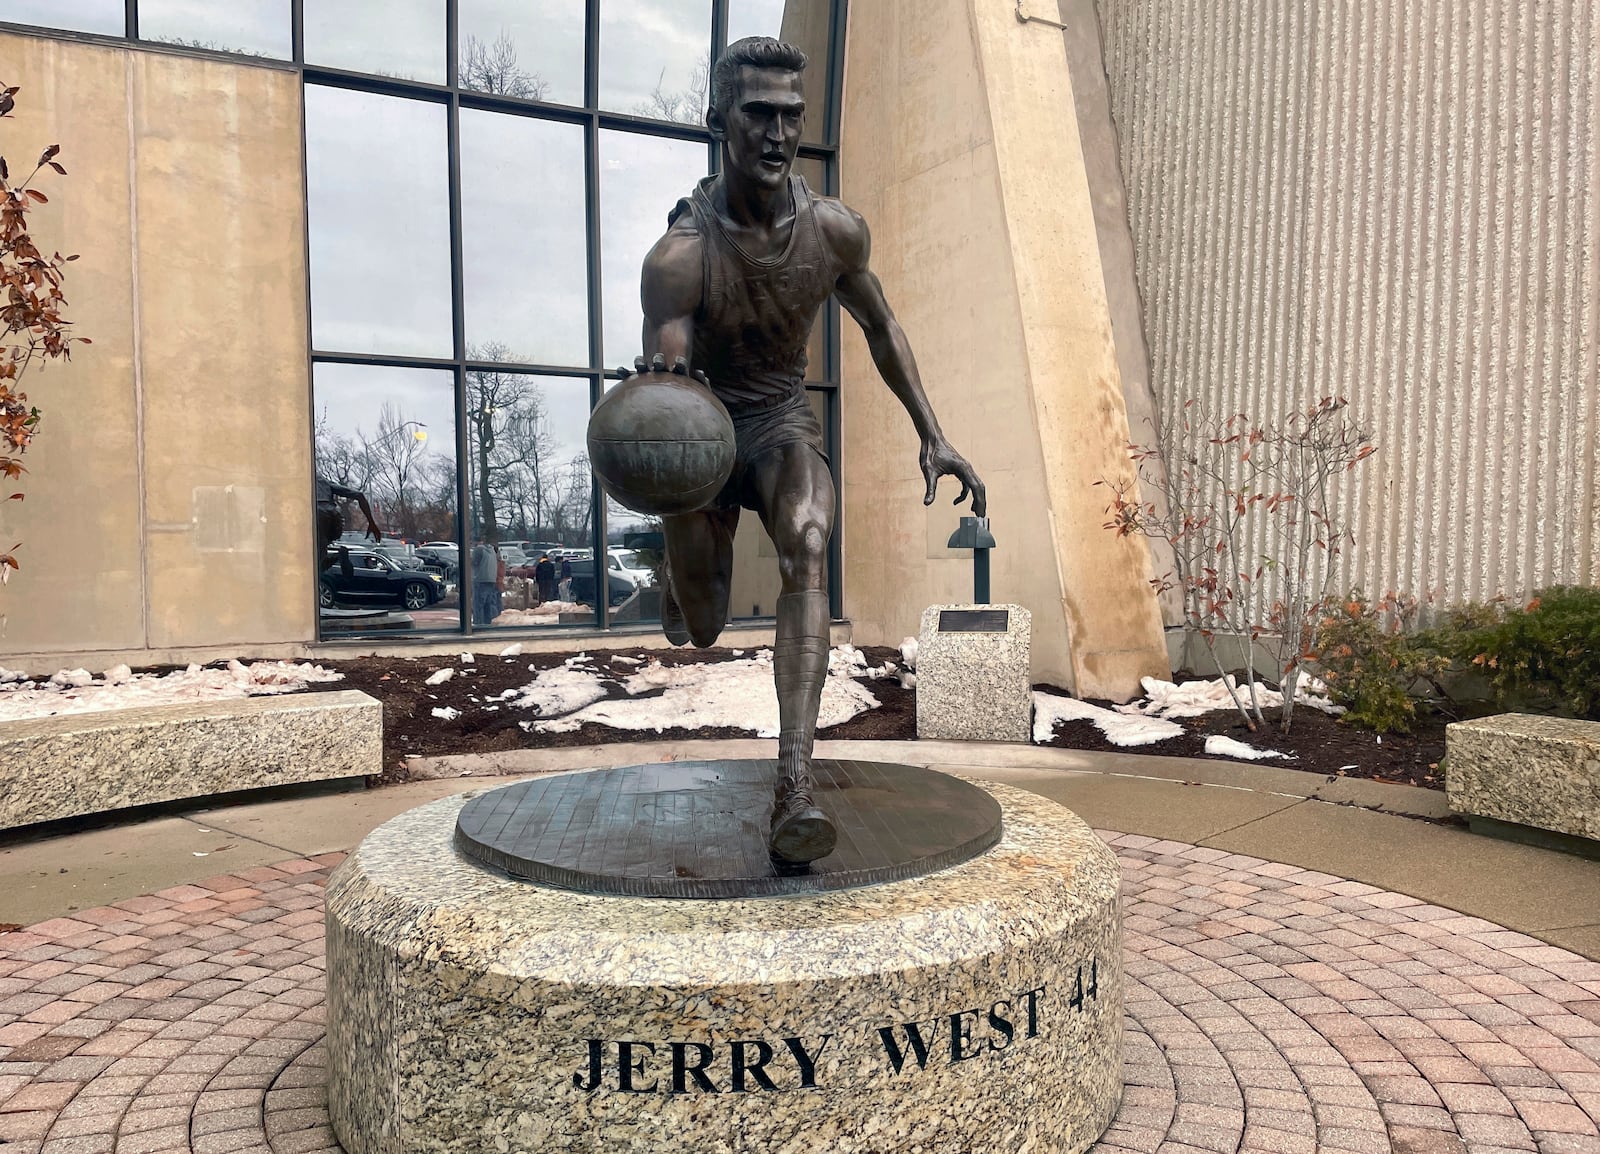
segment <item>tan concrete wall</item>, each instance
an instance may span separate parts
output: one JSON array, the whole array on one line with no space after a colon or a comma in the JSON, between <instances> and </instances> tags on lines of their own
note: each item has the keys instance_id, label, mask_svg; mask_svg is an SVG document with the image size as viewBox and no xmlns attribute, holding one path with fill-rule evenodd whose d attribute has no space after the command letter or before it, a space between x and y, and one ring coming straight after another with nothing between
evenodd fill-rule
<instances>
[{"instance_id":1,"label":"tan concrete wall","mask_svg":"<svg viewBox=\"0 0 1600 1154\"><path fill-rule=\"evenodd\" d=\"M5 84L19 87L16 112L0 124L0 149L14 174L51 143L60 143L68 177L46 176L38 185L51 200L30 214L32 233L41 250L80 254L63 287L71 307L65 313L94 344L76 347L72 362L28 371L22 386L44 415L39 434L26 456L25 500L0 502L0 534L7 546L20 541L20 569L0 591L0 654L39 648L133 648L145 644L139 450L134 359L128 86L125 54L114 49L0 34Z\"/></svg>"},{"instance_id":2,"label":"tan concrete wall","mask_svg":"<svg viewBox=\"0 0 1600 1154\"><path fill-rule=\"evenodd\" d=\"M24 569L2 593L7 621L0 653L168 650L186 646L293 643L313 638L303 205L299 81L294 72L140 49L107 48L41 37L0 35L0 51L25 110L6 137L6 150L19 155L58 140L71 175L61 180L37 232L50 246L78 252L68 293L81 332L95 340L66 366L50 368L30 391L46 422L31 457L27 501L4 510L0 530L24 542Z\"/></svg>"},{"instance_id":3,"label":"tan concrete wall","mask_svg":"<svg viewBox=\"0 0 1600 1154\"><path fill-rule=\"evenodd\" d=\"M1346 557L1341 584L1454 598L1523 595L1547 582L1599 582L1596 440L1600 428L1600 10L1592 0L1364 0L1332 5L1306 0L1174 5L1162 0L1099 0L1155 389L1166 412L1197 396L1216 409L1266 417L1326 395L1346 395L1375 431L1379 454L1346 487L1357 543ZM1272 541L1258 537L1251 552L1271 551Z\"/></svg>"},{"instance_id":4,"label":"tan concrete wall","mask_svg":"<svg viewBox=\"0 0 1600 1154\"><path fill-rule=\"evenodd\" d=\"M1094 480L1128 476L1127 427L1082 151L1071 115L1072 93L1060 33L1017 23L1009 8L971 0L885 1L853 6L848 40L842 163L844 197L875 230L873 263L917 353L929 396L953 442L972 460L989 487L991 519L996 540L993 596L1027 605L1034 613L1034 675L1097 696L1125 696L1136 690L1138 675L1167 670L1145 546L1102 531L1105 500ZM970 597L971 563L942 547L957 521L948 480L934 508L924 511L915 432L897 402L879 382L864 341L847 323L843 347L843 538L846 610L862 643L891 643L915 631L923 607Z\"/></svg>"}]
</instances>

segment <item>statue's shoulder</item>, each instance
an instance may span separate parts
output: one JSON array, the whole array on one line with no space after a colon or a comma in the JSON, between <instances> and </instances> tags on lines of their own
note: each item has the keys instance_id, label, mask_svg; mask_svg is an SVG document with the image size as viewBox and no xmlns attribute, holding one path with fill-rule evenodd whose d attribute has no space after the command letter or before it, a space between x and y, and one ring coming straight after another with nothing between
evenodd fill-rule
<instances>
[{"instance_id":1,"label":"statue's shoulder","mask_svg":"<svg viewBox=\"0 0 1600 1154\"><path fill-rule=\"evenodd\" d=\"M863 217L838 198L813 193L812 198L816 220L823 238L837 260L846 268L864 267L870 254L870 232Z\"/></svg>"}]
</instances>

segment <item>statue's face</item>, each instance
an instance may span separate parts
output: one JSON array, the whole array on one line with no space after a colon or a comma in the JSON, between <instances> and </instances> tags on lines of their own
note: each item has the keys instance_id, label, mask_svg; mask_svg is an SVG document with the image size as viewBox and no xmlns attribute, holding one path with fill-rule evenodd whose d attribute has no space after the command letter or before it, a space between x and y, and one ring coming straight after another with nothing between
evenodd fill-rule
<instances>
[{"instance_id":1,"label":"statue's face","mask_svg":"<svg viewBox=\"0 0 1600 1154\"><path fill-rule=\"evenodd\" d=\"M798 149L804 123L805 105L801 75L795 71L747 67L740 68L734 88L734 97L724 116L713 110L711 124L714 135L725 143L730 167L748 179L768 188L779 188L787 178Z\"/></svg>"}]
</instances>

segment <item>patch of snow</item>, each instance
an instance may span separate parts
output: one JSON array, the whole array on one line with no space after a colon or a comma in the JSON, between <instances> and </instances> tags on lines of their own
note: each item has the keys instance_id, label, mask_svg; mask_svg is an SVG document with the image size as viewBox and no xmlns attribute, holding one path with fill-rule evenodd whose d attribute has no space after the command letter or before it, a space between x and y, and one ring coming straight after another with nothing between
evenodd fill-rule
<instances>
[{"instance_id":1,"label":"patch of snow","mask_svg":"<svg viewBox=\"0 0 1600 1154\"><path fill-rule=\"evenodd\" d=\"M504 657L515 657L522 653L522 643L514 643L500 650L499 656Z\"/></svg>"},{"instance_id":2,"label":"patch of snow","mask_svg":"<svg viewBox=\"0 0 1600 1154\"><path fill-rule=\"evenodd\" d=\"M1293 760L1295 756L1274 750L1258 749L1246 743L1221 735L1211 735L1205 741L1204 750L1207 754L1254 761L1275 758Z\"/></svg>"},{"instance_id":3,"label":"patch of snow","mask_svg":"<svg viewBox=\"0 0 1600 1154\"><path fill-rule=\"evenodd\" d=\"M447 667L437 671L426 678L424 684L428 686L435 686L440 685L452 679L456 672L454 668Z\"/></svg>"},{"instance_id":4,"label":"patch of snow","mask_svg":"<svg viewBox=\"0 0 1600 1154\"><path fill-rule=\"evenodd\" d=\"M460 716L460 711L450 706L436 707L432 709L431 713L434 718L448 721L456 718Z\"/></svg>"},{"instance_id":5,"label":"patch of snow","mask_svg":"<svg viewBox=\"0 0 1600 1154\"><path fill-rule=\"evenodd\" d=\"M539 732L569 732L588 722L631 731L710 727L746 729L764 738L778 735L778 713L770 650L761 650L753 656L729 661L668 666L651 659L639 671L619 680L611 675L562 667L541 672L515 704L538 708L541 717L523 727ZM880 704L855 673L860 669L847 654L824 682L818 728L836 725ZM610 685L618 685L629 697L607 698ZM570 704L587 695L581 705Z\"/></svg>"},{"instance_id":6,"label":"patch of snow","mask_svg":"<svg viewBox=\"0 0 1600 1154\"><path fill-rule=\"evenodd\" d=\"M0 666L0 684L4 684L16 682L23 682L29 680L27 672L19 670L13 670Z\"/></svg>"},{"instance_id":7,"label":"patch of snow","mask_svg":"<svg viewBox=\"0 0 1600 1154\"><path fill-rule=\"evenodd\" d=\"M531 684L508 692L503 699L509 700L515 707L534 710L542 719L569 714L604 698L608 692L599 675L592 671L570 669L565 665L540 672Z\"/></svg>"},{"instance_id":8,"label":"patch of snow","mask_svg":"<svg viewBox=\"0 0 1600 1154\"><path fill-rule=\"evenodd\" d=\"M908 671L901 671L899 675L899 684L904 689L915 689L917 682L917 675Z\"/></svg>"},{"instance_id":9,"label":"patch of snow","mask_svg":"<svg viewBox=\"0 0 1600 1154\"><path fill-rule=\"evenodd\" d=\"M1088 720L1095 724L1109 742L1120 747L1134 747L1148 745L1181 736L1185 729L1174 722L1152 717L1134 716L1071 698L1036 691L1032 694L1034 707L1033 740L1042 744L1052 739L1057 723L1072 720Z\"/></svg>"},{"instance_id":10,"label":"patch of snow","mask_svg":"<svg viewBox=\"0 0 1600 1154\"><path fill-rule=\"evenodd\" d=\"M195 665L163 675L152 673L133 674L126 665L114 667L98 680L83 670L62 670L45 683L9 682L0 693L0 720L63 715L126 708L286 693L302 689L309 683L340 681L344 675L310 663L263 661L247 666L235 660L221 667L205 668Z\"/></svg>"},{"instance_id":11,"label":"patch of snow","mask_svg":"<svg viewBox=\"0 0 1600 1154\"><path fill-rule=\"evenodd\" d=\"M470 652L462 652L459 657L460 664L475 664L475 655Z\"/></svg>"},{"instance_id":12,"label":"patch of snow","mask_svg":"<svg viewBox=\"0 0 1600 1154\"><path fill-rule=\"evenodd\" d=\"M636 666L642 664L642 659L634 657L622 655L614 656L610 659L610 663L631 666Z\"/></svg>"},{"instance_id":13,"label":"patch of snow","mask_svg":"<svg viewBox=\"0 0 1600 1154\"><path fill-rule=\"evenodd\" d=\"M918 652L918 639L914 637L905 637L900 645L899 649L905 665L908 670L915 671Z\"/></svg>"},{"instance_id":14,"label":"patch of snow","mask_svg":"<svg viewBox=\"0 0 1600 1154\"><path fill-rule=\"evenodd\" d=\"M1231 675L1225 680L1221 677L1207 681L1191 681L1180 684L1150 677L1140 679L1146 695L1143 700L1115 707L1119 712L1163 718L1189 718L1220 710L1231 710L1235 708L1228 689L1231 684L1243 700L1248 701L1249 689ZM1331 714L1344 713L1343 707L1334 705L1327 695L1326 686L1314 679L1302 678L1296 697L1296 702ZM1284 699L1280 692L1258 684L1256 698L1263 710L1281 707Z\"/></svg>"}]
</instances>

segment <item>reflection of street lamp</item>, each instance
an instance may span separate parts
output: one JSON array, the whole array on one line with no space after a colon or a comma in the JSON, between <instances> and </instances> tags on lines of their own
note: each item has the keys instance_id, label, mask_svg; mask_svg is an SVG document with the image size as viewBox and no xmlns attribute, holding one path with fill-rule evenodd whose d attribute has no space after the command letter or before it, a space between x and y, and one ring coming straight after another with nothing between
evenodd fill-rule
<instances>
[{"instance_id":1,"label":"reflection of street lamp","mask_svg":"<svg viewBox=\"0 0 1600 1154\"><path fill-rule=\"evenodd\" d=\"M411 439L423 449L428 438L427 423L419 420L407 420L397 424L394 429L397 436L412 425ZM410 515L405 490L407 477L410 471L409 461L403 467L398 494L403 532L410 529Z\"/></svg>"}]
</instances>

